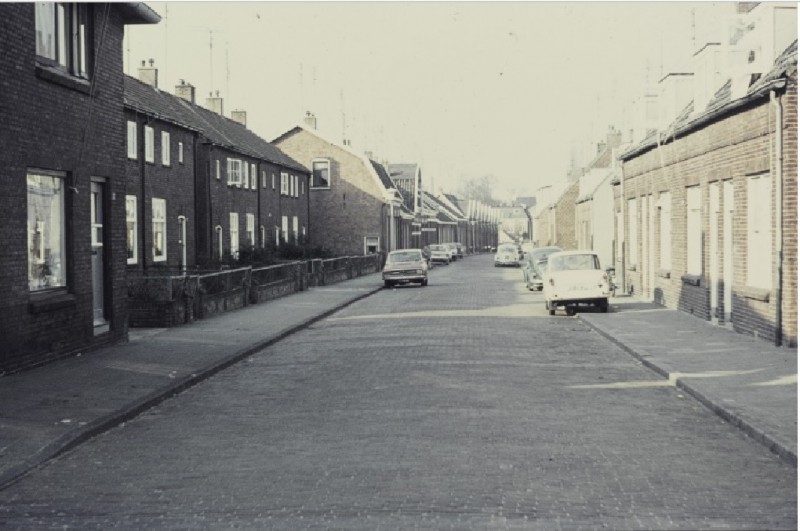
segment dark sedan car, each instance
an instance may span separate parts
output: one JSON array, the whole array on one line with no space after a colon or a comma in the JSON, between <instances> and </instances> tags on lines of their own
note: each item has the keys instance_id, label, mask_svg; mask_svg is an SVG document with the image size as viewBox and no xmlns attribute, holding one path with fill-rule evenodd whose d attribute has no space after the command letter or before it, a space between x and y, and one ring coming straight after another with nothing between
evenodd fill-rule
<instances>
[{"instance_id":1,"label":"dark sedan car","mask_svg":"<svg viewBox=\"0 0 800 531\"><path fill-rule=\"evenodd\" d=\"M542 265L547 263L547 258L550 254L561 251L560 247L550 246L532 249L534 250L528 253L526 262L523 266L523 271L525 283L527 288L532 291L536 290L541 291L543 288L542 277L543 279Z\"/></svg>"}]
</instances>

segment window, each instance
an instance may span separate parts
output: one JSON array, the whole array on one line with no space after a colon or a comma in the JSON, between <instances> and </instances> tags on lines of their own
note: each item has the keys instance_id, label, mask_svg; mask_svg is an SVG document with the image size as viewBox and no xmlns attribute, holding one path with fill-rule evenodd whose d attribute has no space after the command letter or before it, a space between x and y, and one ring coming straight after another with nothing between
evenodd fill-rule
<instances>
[{"instance_id":1,"label":"window","mask_svg":"<svg viewBox=\"0 0 800 531\"><path fill-rule=\"evenodd\" d=\"M218 256L221 260L223 257L223 230L222 226L218 225L214 228L217 236Z\"/></svg>"},{"instance_id":2,"label":"window","mask_svg":"<svg viewBox=\"0 0 800 531\"><path fill-rule=\"evenodd\" d=\"M267 187L267 183L266 174L265 170L262 170L261 175L261 180L262 188L266 189Z\"/></svg>"},{"instance_id":3,"label":"window","mask_svg":"<svg viewBox=\"0 0 800 531\"><path fill-rule=\"evenodd\" d=\"M234 159L228 158L227 163L228 185L235 185L241 187L242 175L242 161L238 159Z\"/></svg>"},{"instance_id":4,"label":"window","mask_svg":"<svg viewBox=\"0 0 800 531\"><path fill-rule=\"evenodd\" d=\"M300 180L301 188L301 195L304 195L305 191L304 189L304 185L305 181L304 180Z\"/></svg>"},{"instance_id":5,"label":"window","mask_svg":"<svg viewBox=\"0 0 800 531\"><path fill-rule=\"evenodd\" d=\"M171 161L170 144L170 133L162 130L161 137L161 144L162 166L170 166Z\"/></svg>"},{"instance_id":6,"label":"window","mask_svg":"<svg viewBox=\"0 0 800 531\"><path fill-rule=\"evenodd\" d=\"M28 277L30 290L35 291L66 286L66 238L64 180L65 175L30 171L27 176Z\"/></svg>"},{"instance_id":7,"label":"window","mask_svg":"<svg viewBox=\"0 0 800 531\"><path fill-rule=\"evenodd\" d=\"M281 175L281 187L280 194L283 195L287 195L288 191L288 175L286 172L282 172Z\"/></svg>"},{"instance_id":8,"label":"window","mask_svg":"<svg viewBox=\"0 0 800 531\"><path fill-rule=\"evenodd\" d=\"M230 229L230 250L231 254L234 258L238 257L239 245L239 234L238 217L238 213L229 213Z\"/></svg>"},{"instance_id":9,"label":"window","mask_svg":"<svg viewBox=\"0 0 800 531\"><path fill-rule=\"evenodd\" d=\"M769 174L765 174L748 178L747 187L747 276L746 282L747 286L772 290L773 266L772 254L773 250L773 239L771 226L772 202L772 183Z\"/></svg>"},{"instance_id":10,"label":"window","mask_svg":"<svg viewBox=\"0 0 800 531\"><path fill-rule=\"evenodd\" d=\"M127 251L127 264L134 264L138 263L138 242L137 219L137 197L132 195L126 195L126 229Z\"/></svg>"},{"instance_id":11,"label":"window","mask_svg":"<svg viewBox=\"0 0 800 531\"><path fill-rule=\"evenodd\" d=\"M159 198L152 198L152 218L153 262L167 261L166 220L166 200Z\"/></svg>"},{"instance_id":12,"label":"window","mask_svg":"<svg viewBox=\"0 0 800 531\"><path fill-rule=\"evenodd\" d=\"M299 221L297 216L293 216L292 221L292 226L293 238L295 243L298 243L299 237Z\"/></svg>"},{"instance_id":13,"label":"window","mask_svg":"<svg viewBox=\"0 0 800 531\"><path fill-rule=\"evenodd\" d=\"M260 245L262 248L266 247L266 231L265 226L262 225L258 228L260 228Z\"/></svg>"},{"instance_id":14,"label":"window","mask_svg":"<svg viewBox=\"0 0 800 531\"><path fill-rule=\"evenodd\" d=\"M672 249L671 226L671 192L665 192L660 195L659 201L660 205L660 269L667 271L671 270L672 257L671 254Z\"/></svg>"},{"instance_id":15,"label":"window","mask_svg":"<svg viewBox=\"0 0 800 531\"><path fill-rule=\"evenodd\" d=\"M249 168L250 168L249 164L245 161L242 166L242 180L244 188L247 189L250 187L249 178Z\"/></svg>"},{"instance_id":16,"label":"window","mask_svg":"<svg viewBox=\"0 0 800 531\"><path fill-rule=\"evenodd\" d=\"M137 139L138 129L136 121L127 121L127 157L130 159L137 159Z\"/></svg>"},{"instance_id":17,"label":"window","mask_svg":"<svg viewBox=\"0 0 800 531\"><path fill-rule=\"evenodd\" d=\"M251 178L251 189L253 190L257 190L257 169L255 164L251 164L251 172L250 170Z\"/></svg>"},{"instance_id":18,"label":"window","mask_svg":"<svg viewBox=\"0 0 800 531\"><path fill-rule=\"evenodd\" d=\"M293 183L294 197L299 197L299 176L295 175L293 177Z\"/></svg>"},{"instance_id":19,"label":"window","mask_svg":"<svg viewBox=\"0 0 800 531\"><path fill-rule=\"evenodd\" d=\"M271 184L272 190L275 190L276 188L276 180L274 172L272 175L271 173Z\"/></svg>"},{"instance_id":20,"label":"window","mask_svg":"<svg viewBox=\"0 0 800 531\"><path fill-rule=\"evenodd\" d=\"M274 227L275 235L275 245L278 246L280 245L280 228L276 226Z\"/></svg>"},{"instance_id":21,"label":"window","mask_svg":"<svg viewBox=\"0 0 800 531\"><path fill-rule=\"evenodd\" d=\"M254 247L256 246L255 235L255 218L253 214L248 213L246 216L246 232L249 245Z\"/></svg>"},{"instance_id":22,"label":"window","mask_svg":"<svg viewBox=\"0 0 800 531\"><path fill-rule=\"evenodd\" d=\"M85 3L65 3L35 2L36 54L49 65L56 67L74 76L89 79L90 50L89 46L92 41L90 33L91 18L89 12L90 6Z\"/></svg>"},{"instance_id":23,"label":"window","mask_svg":"<svg viewBox=\"0 0 800 531\"><path fill-rule=\"evenodd\" d=\"M154 132L153 128L149 126L145 126L145 158L146 162L153 163L155 158L154 151Z\"/></svg>"},{"instance_id":24,"label":"window","mask_svg":"<svg viewBox=\"0 0 800 531\"><path fill-rule=\"evenodd\" d=\"M701 190L699 186L686 188L687 196L687 231L686 235L687 249L687 256L686 273L692 275L702 275L702 234L701 201Z\"/></svg>"},{"instance_id":25,"label":"window","mask_svg":"<svg viewBox=\"0 0 800 531\"><path fill-rule=\"evenodd\" d=\"M638 216L636 198L628 199L628 240L627 244L629 260L628 265L633 266L637 265L638 261Z\"/></svg>"},{"instance_id":26,"label":"window","mask_svg":"<svg viewBox=\"0 0 800 531\"><path fill-rule=\"evenodd\" d=\"M220 162L219 160L215 160L215 165L216 179L219 180L221 179L221 173Z\"/></svg>"},{"instance_id":27,"label":"window","mask_svg":"<svg viewBox=\"0 0 800 531\"><path fill-rule=\"evenodd\" d=\"M312 162L312 169L311 188L330 188L330 161L326 159L316 160Z\"/></svg>"},{"instance_id":28,"label":"window","mask_svg":"<svg viewBox=\"0 0 800 531\"><path fill-rule=\"evenodd\" d=\"M288 242L288 216L282 216L282 225L281 229L282 233L282 237L284 241Z\"/></svg>"},{"instance_id":29,"label":"window","mask_svg":"<svg viewBox=\"0 0 800 531\"><path fill-rule=\"evenodd\" d=\"M184 162L184 147L183 142L178 142L178 162L181 164L185 163Z\"/></svg>"}]
</instances>

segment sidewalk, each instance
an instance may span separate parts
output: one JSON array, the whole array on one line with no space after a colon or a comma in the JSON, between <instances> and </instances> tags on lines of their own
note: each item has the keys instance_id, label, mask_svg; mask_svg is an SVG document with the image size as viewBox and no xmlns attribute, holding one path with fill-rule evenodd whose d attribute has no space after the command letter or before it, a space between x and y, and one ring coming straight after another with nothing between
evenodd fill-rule
<instances>
[{"instance_id":1,"label":"sidewalk","mask_svg":"<svg viewBox=\"0 0 800 531\"><path fill-rule=\"evenodd\" d=\"M678 311L666 309L653 303L636 298L620 297L611 300L612 311L608 313L577 313L579 318L653 370L767 447L787 462L797 467L797 350L774 346L768 342L745 336Z\"/></svg>"},{"instance_id":2,"label":"sidewalk","mask_svg":"<svg viewBox=\"0 0 800 531\"><path fill-rule=\"evenodd\" d=\"M176 328L131 330L129 342L70 358L18 374L0 378L0 488L57 455L126 420L319 319L383 288L380 274L372 274L328 286L317 287L264 304L256 305ZM633 299L619 298L612 300L613 312L606 314L578 313L578 317L666 378L675 378L675 384L772 449L782 458L797 466L797 352L779 348L714 326L687 315Z\"/></svg>"}]
</instances>

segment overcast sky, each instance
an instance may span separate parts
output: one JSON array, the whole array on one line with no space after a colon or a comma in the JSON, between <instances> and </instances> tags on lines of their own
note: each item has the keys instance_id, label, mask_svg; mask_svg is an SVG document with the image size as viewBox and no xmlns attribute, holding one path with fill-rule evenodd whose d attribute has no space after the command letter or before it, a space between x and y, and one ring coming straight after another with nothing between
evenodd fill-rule
<instances>
[{"instance_id":1,"label":"overcast sky","mask_svg":"<svg viewBox=\"0 0 800 531\"><path fill-rule=\"evenodd\" d=\"M665 73L688 70L695 40L704 42L721 14L733 13L732 3L637 2L147 2L163 19L157 26L128 26L125 44L126 73L135 76L141 60L153 58L159 71L159 87L172 92L182 78L197 87L198 103L203 104L210 91L220 91L226 110L246 109L250 128L269 141L301 121L307 110L316 113L319 131L332 140L351 139L353 149L372 152L377 160L421 163L425 186L455 192L460 178L492 175L498 183L497 197L534 194L537 188L565 179L573 148L601 141L609 124L624 130L623 112L643 92L647 81L655 82Z\"/></svg>"}]
</instances>

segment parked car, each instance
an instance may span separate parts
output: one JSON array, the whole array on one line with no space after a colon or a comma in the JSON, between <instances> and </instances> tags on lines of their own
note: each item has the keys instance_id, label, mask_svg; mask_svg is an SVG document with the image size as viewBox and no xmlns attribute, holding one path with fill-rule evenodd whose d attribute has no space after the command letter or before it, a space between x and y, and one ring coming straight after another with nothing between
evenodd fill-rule
<instances>
[{"instance_id":1,"label":"parked car","mask_svg":"<svg viewBox=\"0 0 800 531\"><path fill-rule=\"evenodd\" d=\"M543 264L546 264L548 256L556 252L562 251L559 247L551 246L547 247L535 248L527 253L525 262L523 266L523 271L525 283L527 288L532 291L536 290L541 291L543 288L543 275L541 269Z\"/></svg>"},{"instance_id":2,"label":"parked car","mask_svg":"<svg viewBox=\"0 0 800 531\"><path fill-rule=\"evenodd\" d=\"M502 266L512 266L519 267L520 263L519 250L517 244L513 243L504 243L498 245L494 260L495 267Z\"/></svg>"},{"instance_id":3,"label":"parked car","mask_svg":"<svg viewBox=\"0 0 800 531\"><path fill-rule=\"evenodd\" d=\"M430 262L438 262L446 264L450 264L451 260L451 253L449 248L442 244L433 244L429 246L430 252Z\"/></svg>"},{"instance_id":4,"label":"parked car","mask_svg":"<svg viewBox=\"0 0 800 531\"><path fill-rule=\"evenodd\" d=\"M389 288L397 284L405 284L413 282L417 282L426 287L428 283L428 267L427 262L420 249L403 249L390 252L387 257L386 263L382 274L385 287Z\"/></svg>"},{"instance_id":5,"label":"parked car","mask_svg":"<svg viewBox=\"0 0 800 531\"><path fill-rule=\"evenodd\" d=\"M443 244L445 246L449 249L451 256L451 261L456 261L458 258L458 251L456 243L452 242L448 242Z\"/></svg>"},{"instance_id":6,"label":"parked car","mask_svg":"<svg viewBox=\"0 0 800 531\"><path fill-rule=\"evenodd\" d=\"M579 305L585 304L597 307L604 313L608 310L609 287L607 274L600 268L600 260L596 252L588 251L563 251L550 254L547 261L547 269L544 280L544 287L545 303L550 315L554 315L558 306L563 307L568 315L574 315Z\"/></svg>"}]
</instances>

